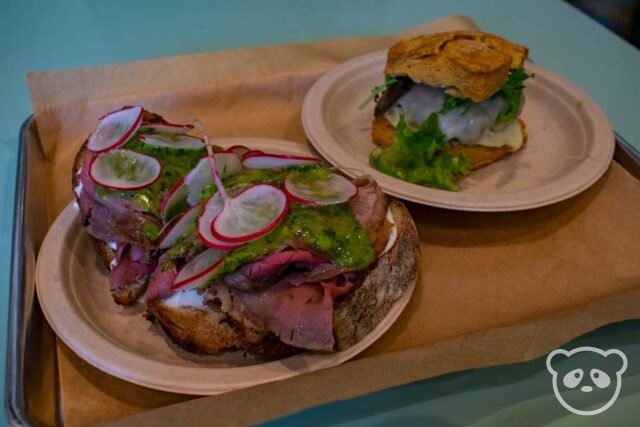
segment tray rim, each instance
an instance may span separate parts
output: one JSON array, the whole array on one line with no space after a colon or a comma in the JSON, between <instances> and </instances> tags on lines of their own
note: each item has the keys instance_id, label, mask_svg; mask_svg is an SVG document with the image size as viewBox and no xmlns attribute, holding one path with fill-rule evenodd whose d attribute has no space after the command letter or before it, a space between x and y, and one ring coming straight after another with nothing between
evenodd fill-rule
<instances>
[{"instance_id":1,"label":"tray rim","mask_svg":"<svg viewBox=\"0 0 640 427\"><path fill-rule=\"evenodd\" d=\"M23 351L20 344L26 332L26 324L23 311L25 265L24 250L26 186L28 167L27 159L26 136L30 126L35 122L33 113L23 123L19 131L18 163L17 165L12 236L12 250L10 268L10 290L7 343L7 352L5 373L5 411L10 423L14 425L28 425L30 421L26 413L26 404L22 380L24 376Z\"/></svg>"}]
</instances>

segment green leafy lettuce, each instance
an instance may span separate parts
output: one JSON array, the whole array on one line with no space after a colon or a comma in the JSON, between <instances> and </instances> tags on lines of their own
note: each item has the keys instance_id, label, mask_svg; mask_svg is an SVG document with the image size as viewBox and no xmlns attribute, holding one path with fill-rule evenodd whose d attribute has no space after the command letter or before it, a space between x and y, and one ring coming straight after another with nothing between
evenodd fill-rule
<instances>
[{"instance_id":1,"label":"green leafy lettuce","mask_svg":"<svg viewBox=\"0 0 640 427\"><path fill-rule=\"evenodd\" d=\"M407 126L404 116L401 115L400 120L394 131L394 136L392 145L370 155L370 164L378 170L388 175L410 182L422 185L428 185L451 191L457 191L455 181L457 177L468 174L470 170L469 161L462 155L452 156L446 151L445 137L438 127L437 113L432 113L421 125L418 129L413 130Z\"/></svg>"},{"instance_id":2,"label":"green leafy lettuce","mask_svg":"<svg viewBox=\"0 0 640 427\"><path fill-rule=\"evenodd\" d=\"M461 98L452 96L448 94L445 94L444 100L443 104L441 108L438 112L440 114L444 114L451 110L461 107L463 108L462 114L466 113L470 107L474 105L474 102L469 98Z\"/></svg>"},{"instance_id":3,"label":"green leafy lettuce","mask_svg":"<svg viewBox=\"0 0 640 427\"><path fill-rule=\"evenodd\" d=\"M377 97L383 92L390 86L397 82L396 78L392 76L386 75L385 78L385 82L382 84L374 87L371 91L370 95L359 105L358 109L361 110L368 104Z\"/></svg>"},{"instance_id":4,"label":"green leafy lettuce","mask_svg":"<svg viewBox=\"0 0 640 427\"><path fill-rule=\"evenodd\" d=\"M505 98L506 104L501 111L498 116L495 123L500 125L509 123L516 119L518 115L522 98L522 91L524 88L524 81L531 77L534 77L534 74L528 74L522 67L510 70L507 82L503 86L492 98L501 97Z\"/></svg>"}]
</instances>

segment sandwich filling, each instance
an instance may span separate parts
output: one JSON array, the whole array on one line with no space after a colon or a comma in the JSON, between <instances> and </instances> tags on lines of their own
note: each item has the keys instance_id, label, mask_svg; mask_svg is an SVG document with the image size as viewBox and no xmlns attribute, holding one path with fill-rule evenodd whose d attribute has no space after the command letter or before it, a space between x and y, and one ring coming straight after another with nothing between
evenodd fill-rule
<instances>
[{"instance_id":1,"label":"sandwich filling","mask_svg":"<svg viewBox=\"0 0 640 427\"><path fill-rule=\"evenodd\" d=\"M394 128L392 144L373 152L370 157L371 165L382 172L407 181L423 185L429 185L448 190L456 190L455 180L459 177L468 174L472 166L463 153L451 154L451 147L479 146L491 149L505 147L512 152L521 148L525 137L517 118L524 103L524 81L531 76L521 67L511 70L502 88L490 97L477 103L468 98L458 97L455 88L440 88L414 82L406 76L387 76L384 84L374 89L372 93L376 100L375 117L389 123Z\"/></svg>"}]
</instances>

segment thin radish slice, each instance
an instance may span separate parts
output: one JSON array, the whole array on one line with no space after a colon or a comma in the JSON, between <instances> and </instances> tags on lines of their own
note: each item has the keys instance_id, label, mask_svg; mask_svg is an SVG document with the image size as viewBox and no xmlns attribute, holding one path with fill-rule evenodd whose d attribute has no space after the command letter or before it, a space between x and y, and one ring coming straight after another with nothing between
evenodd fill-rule
<instances>
[{"instance_id":1,"label":"thin radish slice","mask_svg":"<svg viewBox=\"0 0 640 427\"><path fill-rule=\"evenodd\" d=\"M285 168L295 166L302 166L320 163L320 159L309 157L305 157L289 155L283 155L259 153L244 155L243 162L244 167L251 169L270 169Z\"/></svg>"},{"instance_id":2,"label":"thin radish slice","mask_svg":"<svg viewBox=\"0 0 640 427\"><path fill-rule=\"evenodd\" d=\"M139 139L146 144L157 147L164 147L168 148L192 150L197 149L205 149L202 139L194 136L178 134L173 135L163 134L150 134L148 135L139 135Z\"/></svg>"},{"instance_id":3,"label":"thin radish slice","mask_svg":"<svg viewBox=\"0 0 640 427\"><path fill-rule=\"evenodd\" d=\"M168 192L163 201L161 207L161 216L164 224L166 223L172 218L181 210L180 207L185 205L188 193L188 188L184 182L184 178L182 178L176 182Z\"/></svg>"},{"instance_id":4,"label":"thin radish slice","mask_svg":"<svg viewBox=\"0 0 640 427\"><path fill-rule=\"evenodd\" d=\"M265 152L260 150L251 150L243 154L241 158L244 160L245 158L253 155L264 154L265 154Z\"/></svg>"},{"instance_id":5,"label":"thin radish slice","mask_svg":"<svg viewBox=\"0 0 640 427\"><path fill-rule=\"evenodd\" d=\"M185 134L193 130L194 126L190 124L155 123L142 122L139 129L142 131L150 131L162 133Z\"/></svg>"},{"instance_id":6,"label":"thin radish slice","mask_svg":"<svg viewBox=\"0 0 640 427\"><path fill-rule=\"evenodd\" d=\"M201 199L203 190L214 182L209 159L205 156L185 178L185 183L188 188L187 202L192 206L199 203ZM243 167L239 157L234 152L219 152L214 154L215 161L221 178L242 172Z\"/></svg>"},{"instance_id":7,"label":"thin radish slice","mask_svg":"<svg viewBox=\"0 0 640 427\"><path fill-rule=\"evenodd\" d=\"M285 217L289 207L289 201L285 193L277 187L267 184L257 184L246 189L233 198L229 199L213 222L211 232L214 237L224 242L235 243L244 243L258 238L266 234L278 225Z\"/></svg>"},{"instance_id":8,"label":"thin radish slice","mask_svg":"<svg viewBox=\"0 0 640 427\"><path fill-rule=\"evenodd\" d=\"M122 149L101 153L94 158L91 163L89 172L92 179L100 186L110 189L126 191L136 190L145 188L151 185L160 177L162 170L161 163L153 157L130 150Z\"/></svg>"},{"instance_id":9,"label":"thin radish slice","mask_svg":"<svg viewBox=\"0 0 640 427\"><path fill-rule=\"evenodd\" d=\"M166 249L172 246L182 237L189 226L198 219L203 209L203 205L196 205L185 212L173 225L163 237L158 246L161 249Z\"/></svg>"},{"instance_id":10,"label":"thin radish slice","mask_svg":"<svg viewBox=\"0 0 640 427\"><path fill-rule=\"evenodd\" d=\"M207 249L196 257L182 268L178 273L171 287L172 290L183 290L198 287L204 284L214 276L216 268L223 261L225 252L213 249Z\"/></svg>"},{"instance_id":11,"label":"thin radish slice","mask_svg":"<svg viewBox=\"0 0 640 427\"><path fill-rule=\"evenodd\" d=\"M122 109L108 114L99 119L97 128L90 136L86 147L93 152L102 152L114 149L123 145L131 138L138 128L142 119L143 109L140 105L128 108Z\"/></svg>"},{"instance_id":12,"label":"thin radish slice","mask_svg":"<svg viewBox=\"0 0 640 427\"><path fill-rule=\"evenodd\" d=\"M224 202L219 193L216 193L205 205L202 213L198 221L198 233L201 240L204 244L212 248L222 250L231 250L241 245L241 243L232 243L224 242L216 238L211 232L212 224L214 220L218 215L224 206Z\"/></svg>"},{"instance_id":13,"label":"thin radish slice","mask_svg":"<svg viewBox=\"0 0 640 427\"><path fill-rule=\"evenodd\" d=\"M242 145L235 145L226 149L225 151L229 152L233 152L237 154L239 158L240 157L241 158L252 150L247 147Z\"/></svg>"},{"instance_id":14,"label":"thin radish slice","mask_svg":"<svg viewBox=\"0 0 640 427\"><path fill-rule=\"evenodd\" d=\"M343 203L355 197L358 191L356 186L348 179L333 172L328 180L315 180L310 182L302 180L295 180L288 176L285 178L283 187L288 196L293 200L297 202L319 206Z\"/></svg>"}]
</instances>

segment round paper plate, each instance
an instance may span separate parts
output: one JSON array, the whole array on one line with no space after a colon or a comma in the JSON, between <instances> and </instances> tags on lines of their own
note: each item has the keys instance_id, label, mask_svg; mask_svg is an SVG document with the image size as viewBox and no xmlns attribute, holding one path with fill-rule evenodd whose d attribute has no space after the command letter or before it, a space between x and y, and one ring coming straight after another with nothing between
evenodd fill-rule
<instances>
[{"instance_id":1,"label":"round paper plate","mask_svg":"<svg viewBox=\"0 0 640 427\"><path fill-rule=\"evenodd\" d=\"M351 176L365 173L373 175L385 192L403 199L427 205L466 211L510 211L528 209L559 202L584 191L603 175L612 159L615 146L614 135L606 117L597 105L584 92L560 76L533 64L528 64L524 67L536 77L526 81L525 104L521 117L527 125L528 139L524 149L493 164L475 171L459 181L460 191L452 192L416 185L382 174L368 165L369 154L376 147L370 136L374 105L373 101L362 110L357 109L374 86L381 84L386 57L386 50L358 57L339 66L321 77L309 91L305 98L302 111L302 121L308 137L315 148L325 159Z\"/></svg>"},{"instance_id":2,"label":"round paper plate","mask_svg":"<svg viewBox=\"0 0 640 427\"><path fill-rule=\"evenodd\" d=\"M198 395L215 394L277 380L337 365L350 359L370 345L384 333L398 317L410 299L415 283L410 284L406 291L394 305L381 323L361 341L347 350L334 353L319 353L307 352L275 361L266 361L243 355L239 352L230 352L220 356L200 356L189 353L170 343L156 326L143 318L144 307L140 304L130 308L124 308L114 303L109 292L109 278L89 237L80 224L77 207L70 203L58 217L45 238L38 257L36 277L38 298L46 318L58 337L84 360L109 374L146 387L179 393ZM241 138L214 140L215 145L228 146L239 144L271 152L309 155L310 151L305 145L279 140Z\"/></svg>"}]
</instances>

